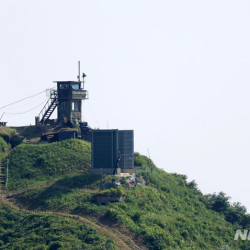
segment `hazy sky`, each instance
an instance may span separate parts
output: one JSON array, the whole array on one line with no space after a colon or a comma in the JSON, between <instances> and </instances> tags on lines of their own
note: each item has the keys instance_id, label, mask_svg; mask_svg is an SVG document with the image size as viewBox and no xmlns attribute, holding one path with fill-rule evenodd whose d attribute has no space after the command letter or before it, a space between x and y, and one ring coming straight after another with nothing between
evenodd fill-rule
<instances>
[{"instance_id":1,"label":"hazy sky","mask_svg":"<svg viewBox=\"0 0 250 250\"><path fill-rule=\"evenodd\" d=\"M89 1L81 0L68 1L60 0L40 1L0 0L0 51L1 75L0 106L7 104L55 86L53 80L77 80L77 60L81 61L82 70L87 76L86 88L90 91L90 99L84 103L83 112L84 118L92 127L128 129L135 129L135 150L146 155L148 147L152 158L157 166L168 171L187 175L190 181L194 179L204 194L223 191L232 197L232 201L239 201L250 210L250 187L249 183L250 169L250 70L250 2L235 0L184 1L110 0ZM13 126L34 124L34 117L40 112L42 105L34 110L22 115L4 114L3 119ZM46 95L42 94L19 104L5 109L0 109L0 117L3 112L12 113L24 112L38 106L46 100Z\"/></svg>"}]
</instances>

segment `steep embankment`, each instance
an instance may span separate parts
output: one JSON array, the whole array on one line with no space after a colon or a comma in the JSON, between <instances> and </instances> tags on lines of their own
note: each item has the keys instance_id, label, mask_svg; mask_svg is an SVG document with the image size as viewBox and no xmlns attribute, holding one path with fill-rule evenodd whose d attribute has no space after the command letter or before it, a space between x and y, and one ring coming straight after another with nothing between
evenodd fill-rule
<instances>
[{"instance_id":1,"label":"steep embankment","mask_svg":"<svg viewBox=\"0 0 250 250\"><path fill-rule=\"evenodd\" d=\"M16 190L20 189L43 182L52 181L63 176L72 175L79 173L86 173L90 167L91 158L90 153L90 143L80 140L72 140L74 139L56 143L40 145L28 145L22 144L14 148L8 157L9 159L9 171L8 190Z\"/></svg>"},{"instance_id":2,"label":"steep embankment","mask_svg":"<svg viewBox=\"0 0 250 250\"><path fill-rule=\"evenodd\" d=\"M55 211L60 213L80 215L90 220L94 218L110 228L116 229L133 239L137 245L152 249L213 249L230 247L234 249L249 249L249 241L234 241L235 229L250 228L250 217L245 212L243 207L238 204L233 206L229 203L227 197L223 195L205 196L198 190L194 182L187 183L187 176L167 173L155 167L151 173L148 158L135 153L135 165L137 166L140 184L129 188L126 184L126 178L119 179L121 185L117 190L110 189L113 177L109 176L103 177L88 175L85 171L89 168L90 154L90 146L84 142L76 140L69 140L61 143L54 143L47 145L36 146L22 145L13 150L10 156L10 183L12 189L21 189L25 186L33 184L29 189L8 194L8 201L24 209L32 211ZM96 203L95 197L99 194L125 196L124 201L117 203L110 203L104 206ZM49 186L42 187L36 184L47 178L55 181ZM54 167L60 174L60 180L54 179ZM105 186L104 190L100 191L99 186ZM45 229L41 229L39 235L43 233ZM35 230L39 225L33 225ZM21 184L25 180L25 185Z\"/></svg>"}]
</instances>

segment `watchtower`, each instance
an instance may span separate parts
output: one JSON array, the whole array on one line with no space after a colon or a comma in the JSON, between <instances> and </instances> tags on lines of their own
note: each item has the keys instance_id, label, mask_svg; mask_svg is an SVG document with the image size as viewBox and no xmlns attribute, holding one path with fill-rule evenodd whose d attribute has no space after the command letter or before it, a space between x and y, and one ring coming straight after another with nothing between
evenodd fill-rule
<instances>
[{"instance_id":1,"label":"watchtower","mask_svg":"<svg viewBox=\"0 0 250 250\"><path fill-rule=\"evenodd\" d=\"M51 120L49 118L57 107L57 117L56 124L64 124L71 127L81 122L82 118L82 100L88 99L88 91L84 89L84 79L86 76L83 72L82 77L82 82L80 76L80 62L78 62L79 70L78 81L55 81L57 84L57 89L50 89L50 97L39 114L36 118L36 124L51 124Z\"/></svg>"},{"instance_id":2,"label":"watchtower","mask_svg":"<svg viewBox=\"0 0 250 250\"><path fill-rule=\"evenodd\" d=\"M74 124L78 124L82 119L82 100L88 99L88 94L87 90L84 90L84 80L85 74L83 74L83 81L57 81L57 90L58 98L57 96L58 116L58 123L62 123L67 124L71 123ZM81 86L82 84L83 82L83 87Z\"/></svg>"}]
</instances>

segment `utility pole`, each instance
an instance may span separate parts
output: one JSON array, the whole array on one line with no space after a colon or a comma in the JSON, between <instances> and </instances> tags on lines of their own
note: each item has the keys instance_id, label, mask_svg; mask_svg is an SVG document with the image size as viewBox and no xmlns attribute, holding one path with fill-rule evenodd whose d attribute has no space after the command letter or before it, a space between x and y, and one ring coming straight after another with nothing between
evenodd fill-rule
<instances>
[{"instance_id":1,"label":"utility pole","mask_svg":"<svg viewBox=\"0 0 250 250\"><path fill-rule=\"evenodd\" d=\"M78 76L77 76L79 83L81 81L80 76L80 61L78 61Z\"/></svg>"},{"instance_id":2,"label":"utility pole","mask_svg":"<svg viewBox=\"0 0 250 250\"><path fill-rule=\"evenodd\" d=\"M8 175L9 163L9 159L7 159L7 164L6 177L6 187L7 189L8 181Z\"/></svg>"},{"instance_id":3,"label":"utility pole","mask_svg":"<svg viewBox=\"0 0 250 250\"><path fill-rule=\"evenodd\" d=\"M137 186L138 181L137 172L137 167L135 165L135 185Z\"/></svg>"}]
</instances>

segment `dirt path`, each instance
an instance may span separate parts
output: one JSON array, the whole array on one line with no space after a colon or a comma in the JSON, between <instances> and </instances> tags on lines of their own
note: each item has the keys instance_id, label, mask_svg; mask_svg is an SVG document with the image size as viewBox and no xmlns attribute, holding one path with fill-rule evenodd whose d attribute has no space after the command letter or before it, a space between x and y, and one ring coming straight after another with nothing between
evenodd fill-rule
<instances>
[{"instance_id":1,"label":"dirt path","mask_svg":"<svg viewBox=\"0 0 250 250\"><path fill-rule=\"evenodd\" d=\"M30 190L46 188L50 188L63 189L68 189L62 186L56 185L55 186L55 182L48 182L50 183L41 184L36 186L32 186L21 190L15 191L5 191L4 194L7 198L9 198L16 195L24 193Z\"/></svg>"},{"instance_id":2,"label":"dirt path","mask_svg":"<svg viewBox=\"0 0 250 250\"><path fill-rule=\"evenodd\" d=\"M9 201L2 197L2 199L0 199L0 203L7 205L9 205L12 209L22 213L25 214L49 215L53 215L73 219L71 220L79 221L90 226L103 235L110 239L114 240L115 243L118 248L123 249L139 249L133 246L132 245L130 241L129 243L128 239L121 239L124 238L124 237L115 233L111 230L110 230L106 227L99 225L93 221L77 215L66 214L57 212L47 211L44 212L40 211L33 211L22 209L18 207Z\"/></svg>"},{"instance_id":3,"label":"dirt path","mask_svg":"<svg viewBox=\"0 0 250 250\"><path fill-rule=\"evenodd\" d=\"M70 214L51 211L45 211L27 210L20 207L9 199L16 195L27 192L27 191L37 189L48 188L65 189L69 188L59 185L55 184L55 182L50 182L48 183L42 184L35 186L30 187L22 190L11 192L6 191L0 192L0 203L7 205L9 205L12 209L25 214L49 215L53 215L73 219L71 220L79 221L83 223L88 225L93 228L101 234L114 241L116 245L119 249L146 249L145 247L141 247L137 246L133 240L127 236L123 234L116 229L108 226L101 223L95 218L86 218L81 216Z\"/></svg>"}]
</instances>

